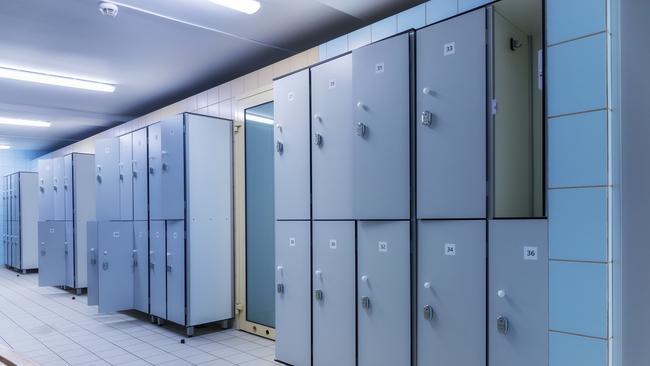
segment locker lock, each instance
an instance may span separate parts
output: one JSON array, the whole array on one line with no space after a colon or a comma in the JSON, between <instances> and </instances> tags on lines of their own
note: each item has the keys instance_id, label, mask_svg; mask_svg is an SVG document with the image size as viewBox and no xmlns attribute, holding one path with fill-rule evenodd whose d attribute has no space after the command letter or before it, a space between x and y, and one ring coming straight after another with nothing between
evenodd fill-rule
<instances>
[{"instance_id":1,"label":"locker lock","mask_svg":"<svg viewBox=\"0 0 650 366\"><path fill-rule=\"evenodd\" d=\"M312 141L315 146L321 146L323 141L322 135L319 133L314 133Z\"/></svg>"},{"instance_id":2,"label":"locker lock","mask_svg":"<svg viewBox=\"0 0 650 366\"><path fill-rule=\"evenodd\" d=\"M497 328L498 332L505 335L506 334L507 334L509 326L507 317L499 316L497 318Z\"/></svg>"},{"instance_id":3,"label":"locker lock","mask_svg":"<svg viewBox=\"0 0 650 366\"><path fill-rule=\"evenodd\" d=\"M356 128L356 134L361 137L365 137L366 136L368 127L363 123L362 122L358 122Z\"/></svg>"},{"instance_id":4,"label":"locker lock","mask_svg":"<svg viewBox=\"0 0 650 366\"><path fill-rule=\"evenodd\" d=\"M153 175L154 173L154 169L153 167L149 167L149 174Z\"/></svg>"},{"instance_id":5,"label":"locker lock","mask_svg":"<svg viewBox=\"0 0 650 366\"><path fill-rule=\"evenodd\" d=\"M432 306L428 305L425 305L423 311L425 320L432 320L434 316L434 310Z\"/></svg>"},{"instance_id":6,"label":"locker lock","mask_svg":"<svg viewBox=\"0 0 650 366\"><path fill-rule=\"evenodd\" d=\"M370 301L369 297L365 296L361 298L361 305L363 309L369 309L370 307Z\"/></svg>"},{"instance_id":7,"label":"locker lock","mask_svg":"<svg viewBox=\"0 0 650 366\"><path fill-rule=\"evenodd\" d=\"M122 181L124 181L124 174L122 173L119 174L119 179Z\"/></svg>"},{"instance_id":8,"label":"locker lock","mask_svg":"<svg viewBox=\"0 0 650 366\"><path fill-rule=\"evenodd\" d=\"M423 111L421 115L421 124L424 126L431 126L431 125L433 121L433 114L429 111Z\"/></svg>"},{"instance_id":9,"label":"locker lock","mask_svg":"<svg viewBox=\"0 0 650 366\"><path fill-rule=\"evenodd\" d=\"M102 179L101 175L97 174L96 178L98 182L99 183L103 182L102 181ZM56 186L55 189L56 191Z\"/></svg>"},{"instance_id":10,"label":"locker lock","mask_svg":"<svg viewBox=\"0 0 650 366\"><path fill-rule=\"evenodd\" d=\"M167 171L168 169L168 164L166 163L162 163L162 169L163 171Z\"/></svg>"},{"instance_id":11,"label":"locker lock","mask_svg":"<svg viewBox=\"0 0 650 366\"><path fill-rule=\"evenodd\" d=\"M319 289L318 290L314 290L314 296L315 300L320 301L324 300L323 299L323 291Z\"/></svg>"},{"instance_id":12,"label":"locker lock","mask_svg":"<svg viewBox=\"0 0 650 366\"><path fill-rule=\"evenodd\" d=\"M107 262L103 262L102 265L103 270L108 270L109 267L109 263Z\"/></svg>"},{"instance_id":13,"label":"locker lock","mask_svg":"<svg viewBox=\"0 0 650 366\"><path fill-rule=\"evenodd\" d=\"M276 150L279 154L282 154L283 152L283 143L281 141L277 141L275 146Z\"/></svg>"},{"instance_id":14,"label":"locker lock","mask_svg":"<svg viewBox=\"0 0 650 366\"><path fill-rule=\"evenodd\" d=\"M283 294L285 290L284 284L280 284L282 283L278 284L277 285L277 291L279 294Z\"/></svg>"},{"instance_id":15,"label":"locker lock","mask_svg":"<svg viewBox=\"0 0 650 366\"><path fill-rule=\"evenodd\" d=\"M133 178L137 178L138 174L137 175L137 171L133 170L132 175Z\"/></svg>"}]
</instances>

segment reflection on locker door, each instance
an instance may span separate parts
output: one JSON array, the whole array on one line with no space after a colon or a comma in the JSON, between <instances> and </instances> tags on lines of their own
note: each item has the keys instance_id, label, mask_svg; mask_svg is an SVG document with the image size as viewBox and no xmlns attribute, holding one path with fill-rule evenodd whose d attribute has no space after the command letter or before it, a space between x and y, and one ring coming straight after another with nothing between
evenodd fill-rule
<instances>
[{"instance_id":1,"label":"reflection on locker door","mask_svg":"<svg viewBox=\"0 0 650 366\"><path fill-rule=\"evenodd\" d=\"M444 221L420 221L418 232L417 327L417 365L443 365L486 366L486 322L485 318L486 298L486 222L482 220Z\"/></svg>"},{"instance_id":2,"label":"reflection on locker door","mask_svg":"<svg viewBox=\"0 0 650 366\"><path fill-rule=\"evenodd\" d=\"M496 366L548 366L548 251L547 220L495 220L489 222L489 316L488 320L489 334L489 365Z\"/></svg>"},{"instance_id":3,"label":"reflection on locker door","mask_svg":"<svg viewBox=\"0 0 650 366\"><path fill-rule=\"evenodd\" d=\"M183 220L174 220L172 221L167 221L167 244L166 263L167 279L167 319L175 323L185 325L185 235L184 231L185 229Z\"/></svg>"},{"instance_id":4,"label":"reflection on locker door","mask_svg":"<svg viewBox=\"0 0 650 366\"><path fill-rule=\"evenodd\" d=\"M99 278L98 260L98 222L87 222L87 233L88 237L87 244L88 253L87 258L88 273L87 302L88 305L99 305Z\"/></svg>"},{"instance_id":5,"label":"reflection on locker door","mask_svg":"<svg viewBox=\"0 0 650 366\"><path fill-rule=\"evenodd\" d=\"M64 175L65 171L64 164L64 157L53 158L53 175L52 184L53 190L54 220L65 220L65 194L63 188Z\"/></svg>"},{"instance_id":6,"label":"reflection on locker door","mask_svg":"<svg viewBox=\"0 0 650 366\"><path fill-rule=\"evenodd\" d=\"M120 208L118 199L119 197L119 175L118 171L119 157L119 140L114 138L108 139L100 139L96 141L96 153L95 157L96 169L96 196L97 201L96 205L97 209L96 219L99 221L114 220L120 219L119 212Z\"/></svg>"},{"instance_id":7,"label":"reflection on locker door","mask_svg":"<svg viewBox=\"0 0 650 366\"><path fill-rule=\"evenodd\" d=\"M358 321L358 356L359 366L390 366L411 364L410 267L410 223L406 221L366 221L358 223L358 297L357 301Z\"/></svg>"},{"instance_id":8,"label":"reflection on locker door","mask_svg":"<svg viewBox=\"0 0 650 366\"><path fill-rule=\"evenodd\" d=\"M98 222L99 253L99 312L103 313L133 309L133 259L132 253L133 247L133 224L129 222Z\"/></svg>"},{"instance_id":9,"label":"reflection on locker door","mask_svg":"<svg viewBox=\"0 0 650 366\"><path fill-rule=\"evenodd\" d=\"M119 220L133 220L133 204L132 163L133 158L132 149L132 135L130 134L119 137L119 163L118 167L119 171L118 178L119 176Z\"/></svg>"},{"instance_id":10,"label":"reflection on locker door","mask_svg":"<svg viewBox=\"0 0 650 366\"><path fill-rule=\"evenodd\" d=\"M327 366L331 365L352 366L356 365L356 314L355 269L356 264L355 229L355 221L314 221L313 226L313 295L313 360L314 366Z\"/></svg>"},{"instance_id":11,"label":"reflection on locker door","mask_svg":"<svg viewBox=\"0 0 650 366\"><path fill-rule=\"evenodd\" d=\"M39 221L46 221L54 219L53 204L52 165L52 159L40 159L38 162L39 186Z\"/></svg>"},{"instance_id":12,"label":"reflection on locker door","mask_svg":"<svg viewBox=\"0 0 650 366\"><path fill-rule=\"evenodd\" d=\"M65 241L65 222L58 222L50 221L48 222L38 222L38 229L39 253L39 286L60 286L64 285L66 280L65 249L64 243Z\"/></svg>"},{"instance_id":13,"label":"reflection on locker door","mask_svg":"<svg viewBox=\"0 0 650 366\"><path fill-rule=\"evenodd\" d=\"M148 220L148 180L147 178L148 174L147 170L148 166L147 161L147 129L143 128L132 133L133 164L132 169L133 183L133 220Z\"/></svg>"},{"instance_id":14,"label":"reflection on locker door","mask_svg":"<svg viewBox=\"0 0 650 366\"><path fill-rule=\"evenodd\" d=\"M160 318L165 319L167 315L166 298L166 249L165 226L165 221L150 221L150 240L149 263L150 311L152 315Z\"/></svg>"},{"instance_id":15,"label":"reflection on locker door","mask_svg":"<svg viewBox=\"0 0 650 366\"><path fill-rule=\"evenodd\" d=\"M353 159L354 163L354 205L357 219L410 219L410 144L411 110L410 102L411 88L410 78L411 66L410 52L412 39L410 34L402 34L352 51L354 120L356 131Z\"/></svg>"},{"instance_id":16,"label":"reflection on locker door","mask_svg":"<svg viewBox=\"0 0 650 366\"><path fill-rule=\"evenodd\" d=\"M163 206L162 181L161 168L162 164L161 159L161 123L157 123L147 127L148 133L148 180L149 202L150 218L153 220L158 220L163 218L162 208Z\"/></svg>"},{"instance_id":17,"label":"reflection on locker door","mask_svg":"<svg viewBox=\"0 0 650 366\"><path fill-rule=\"evenodd\" d=\"M312 123L312 162L313 166L312 175L313 211L314 219L354 219L352 182L353 166L352 160L354 137L353 133L352 100L352 55L346 55L311 68Z\"/></svg>"},{"instance_id":18,"label":"reflection on locker door","mask_svg":"<svg viewBox=\"0 0 650 366\"><path fill-rule=\"evenodd\" d=\"M168 220L179 220L184 218L185 211L184 182L185 175L184 140L184 130L183 115L178 115L161 122L161 154L162 196L164 199L162 203L162 218Z\"/></svg>"},{"instance_id":19,"label":"reflection on locker door","mask_svg":"<svg viewBox=\"0 0 650 366\"><path fill-rule=\"evenodd\" d=\"M481 9L422 29L417 32L417 157L417 208L418 218L484 218L486 214L486 81L486 41L485 10Z\"/></svg>"},{"instance_id":20,"label":"reflection on locker door","mask_svg":"<svg viewBox=\"0 0 650 366\"><path fill-rule=\"evenodd\" d=\"M310 219L310 141L309 132L310 128L309 93L309 70L304 70L274 81L274 112L276 124L274 131L275 143L274 175L275 183L275 219Z\"/></svg>"},{"instance_id":21,"label":"reflection on locker door","mask_svg":"<svg viewBox=\"0 0 650 366\"><path fill-rule=\"evenodd\" d=\"M148 222L146 221L134 221L134 253L133 253L135 260L134 267L134 309L138 310L145 313L149 313L149 298L148 294L149 290L149 273Z\"/></svg>"},{"instance_id":22,"label":"reflection on locker door","mask_svg":"<svg viewBox=\"0 0 650 366\"><path fill-rule=\"evenodd\" d=\"M275 255L276 271L275 321L276 325L276 359L287 364L298 366L307 366L311 364L311 286L310 263L311 256L310 243L310 221L276 221Z\"/></svg>"},{"instance_id":23,"label":"reflection on locker door","mask_svg":"<svg viewBox=\"0 0 650 366\"><path fill-rule=\"evenodd\" d=\"M64 244L65 262L65 286L72 288L76 288L75 277L75 249L74 227L74 223L70 221L65 221L65 240Z\"/></svg>"},{"instance_id":24,"label":"reflection on locker door","mask_svg":"<svg viewBox=\"0 0 650 366\"><path fill-rule=\"evenodd\" d=\"M74 220L74 211L73 213L74 205L74 190L73 183L74 185L73 172L73 155L72 154L64 156L64 168L63 187L65 207L64 209L65 220Z\"/></svg>"}]
</instances>

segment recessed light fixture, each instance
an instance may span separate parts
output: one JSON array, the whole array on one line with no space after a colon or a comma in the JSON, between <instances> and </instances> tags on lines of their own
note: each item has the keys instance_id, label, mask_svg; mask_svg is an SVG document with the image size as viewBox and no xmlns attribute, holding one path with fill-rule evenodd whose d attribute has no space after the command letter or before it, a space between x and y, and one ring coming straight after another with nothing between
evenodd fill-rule
<instances>
[{"instance_id":1,"label":"recessed light fixture","mask_svg":"<svg viewBox=\"0 0 650 366\"><path fill-rule=\"evenodd\" d=\"M218 5L230 8L231 9L245 13L250 15L255 13L259 10L261 6L260 2L253 0L209 0Z\"/></svg>"},{"instance_id":2,"label":"recessed light fixture","mask_svg":"<svg viewBox=\"0 0 650 366\"><path fill-rule=\"evenodd\" d=\"M0 145L0 150L7 150L11 149L11 146L7 145Z\"/></svg>"},{"instance_id":3,"label":"recessed light fixture","mask_svg":"<svg viewBox=\"0 0 650 366\"><path fill-rule=\"evenodd\" d=\"M258 122L268 124L274 124L274 120L270 118L265 117L249 113L246 113L246 120L249 121Z\"/></svg>"},{"instance_id":4,"label":"recessed light fixture","mask_svg":"<svg viewBox=\"0 0 650 366\"><path fill-rule=\"evenodd\" d=\"M19 126L38 127L50 127L51 123L49 122L33 120L26 120L22 119L8 118L0 117L0 124L13 125Z\"/></svg>"},{"instance_id":5,"label":"recessed light fixture","mask_svg":"<svg viewBox=\"0 0 650 366\"><path fill-rule=\"evenodd\" d=\"M110 84L94 81L80 79L43 73L20 69L0 67L0 78L4 78L16 80L32 82L51 85L81 89L104 92L115 92L115 86Z\"/></svg>"}]
</instances>

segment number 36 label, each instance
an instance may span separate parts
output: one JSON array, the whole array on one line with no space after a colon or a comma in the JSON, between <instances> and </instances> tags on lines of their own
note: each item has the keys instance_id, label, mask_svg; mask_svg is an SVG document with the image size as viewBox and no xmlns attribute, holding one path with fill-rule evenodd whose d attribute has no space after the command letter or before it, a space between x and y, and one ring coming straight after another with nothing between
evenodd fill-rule
<instances>
[{"instance_id":1,"label":"number 36 label","mask_svg":"<svg viewBox=\"0 0 650 366\"><path fill-rule=\"evenodd\" d=\"M538 260L538 247L533 247L528 246L524 247L524 260Z\"/></svg>"}]
</instances>

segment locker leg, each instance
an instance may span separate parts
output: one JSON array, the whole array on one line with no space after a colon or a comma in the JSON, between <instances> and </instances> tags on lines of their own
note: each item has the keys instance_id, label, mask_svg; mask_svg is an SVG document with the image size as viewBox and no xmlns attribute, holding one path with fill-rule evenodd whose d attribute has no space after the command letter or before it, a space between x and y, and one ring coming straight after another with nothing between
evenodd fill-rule
<instances>
[{"instance_id":1,"label":"locker leg","mask_svg":"<svg viewBox=\"0 0 650 366\"><path fill-rule=\"evenodd\" d=\"M193 337L194 333L194 327L192 326L186 328L186 335L189 337Z\"/></svg>"},{"instance_id":2,"label":"locker leg","mask_svg":"<svg viewBox=\"0 0 650 366\"><path fill-rule=\"evenodd\" d=\"M77 289L75 289L75 294L78 296L82 294L82 290L79 288Z\"/></svg>"},{"instance_id":3,"label":"locker leg","mask_svg":"<svg viewBox=\"0 0 650 366\"><path fill-rule=\"evenodd\" d=\"M20 272L22 272L22 274L27 274L27 270L24 269Z\"/></svg>"},{"instance_id":4,"label":"locker leg","mask_svg":"<svg viewBox=\"0 0 650 366\"><path fill-rule=\"evenodd\" d=\"M229 320L222 320L220 323L221 329L228 329L229 327Z\"/></svg>"},{"instance_id":5,"label":"locker leg","mask_svg":"<svg viewBox=\"0 0 650 366\"><path fill-rule=\"evenodd\" d=\"M152 315L150 315L150 322L153 324L157 323L156 322L156 317L155 317Z\"/></svg>"},{"instance_id":6,"label":"locker leg","mask_svg":"<svg viewBox=\"0 0 650 366\"><path fill-rule=\"evenodd\" d=\"M165 324L165 320L161 318L157 318L157 325L161 326Z\"/></svg>"}]
</instances>

